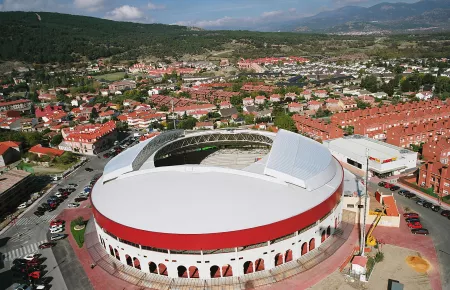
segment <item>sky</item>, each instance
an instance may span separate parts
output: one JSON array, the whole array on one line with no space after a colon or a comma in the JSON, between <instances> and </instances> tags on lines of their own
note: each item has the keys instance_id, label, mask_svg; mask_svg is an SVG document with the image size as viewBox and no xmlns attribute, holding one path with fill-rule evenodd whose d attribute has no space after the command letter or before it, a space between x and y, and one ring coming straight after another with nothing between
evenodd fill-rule
<instances>
[{"instance_id":1,"label":"sky","mask_svg":"<svg viewBox=\"0 0 450 290\"><path fill-rule=\"evenodd\" d=\"M149 0L12 0L0 0L0 11L39 11L56 12L90 16L120 21L125 21L147 23L154 23L175 24L200 27L206 29L239 29L262 30L269 24L294 20L314 15L322 11L332 10L349 5L355 5L367 7L383 2L403 2L410 3L417 2L417 0L390 0L386 1L378 0Z\"/></svg>"}]
</instances>

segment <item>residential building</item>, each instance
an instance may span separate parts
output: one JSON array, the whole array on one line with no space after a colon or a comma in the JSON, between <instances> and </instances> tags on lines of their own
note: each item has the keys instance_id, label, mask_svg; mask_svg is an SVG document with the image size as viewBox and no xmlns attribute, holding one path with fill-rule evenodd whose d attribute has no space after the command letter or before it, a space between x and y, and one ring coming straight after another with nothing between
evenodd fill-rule
<instances>
[{"instance_id":1,"label":"residential building","mask_svg":"<svg viewBox=\"0 0 450 290\"><path fill-rule=\"evenodd\" d=\"M343 109L340 104L339 100L337 99L336 99L329 98L325 100L326 106L327 109L331 111L336 111L341 110Z\"/></svg>"},{"instance_id":2,"label":"residential building","mask_svg":"<svg viewBox=\"0 0 450 290\"><path fill-rule=\"evenodd\" d=\"M312 96L312 91L310 90L304 90L304 91L300 93L300 96L306 99L306 100L310 100Z\"/></svg>"},{"instance_id":3,"label":"residential building","mask_svg":"<svg viewBox=\"0 0 450 290\"><path fill-rule=\"evenodd\" d=\"M322 120L314 119L296 114L292 117L295 122L298 131L307 135L314 139L323 140L333 139L343 137L344 133L342 129L333 124L328 124Z\"/></svg>"},{"instance_id":4,"label":"residential building","mask_svg":"<svg viewBox=\"0 0 450 290\"><path fill-rule=\"evenodd\" d=\"M204 111L206 111L206 114L216 109L216 106L212 104L200 104L198 105L191 105L187 106L177 107L174 108L174 112L180 116L183 116L184 114L191 115L195 112Z\"/></svg>"},{"instance_id":5,"label":"residential building","mask_svg":"<svg viewBox=\"0 0 450 290\"><path fill-rule=\"evenodd\" d=\"M388 94L384 92L378 92L374 93L369 94L375 98L380 99L389 97L388 96Z\"/></svg>"},{"instance_id":6,"label":"residential building","mask_svg":"<svg viewBox=\"0 0 450 290\"><path fill-rule=\"evenodd\" d=\"M353 99L355 98L349 97L344 97L339 99L339 106L344 110L351 110L357 108L357 102Z\"/></svg>"},{"instance_id":7,"label":"residential building","mask_svg":"<svg viewBox=\"0 0 450 290\"><path fill-rule=\"evenodd\" d=\"M323 103L318 101L312 100L308 102L308 109L312 111L316 111L320 108L322 107Z\"/></svg>"},{"instance_id":8,"label":"residential building","mask_svg":"<svg viewBox=\"0 0 450 290\"><path fill-rule=\"evenodd\" d=\"M109 85L108 87L110 92L113 93L124 90L129 89L135 89L136 87L136 83L132 81L124 80L122 81L114 82Z\"/></svg>"},{"instance_id":9,"label":"residential building","mask_svg":"<svg viewBox=\"0 0 450 290\"><path fill-rule=\"evenodd\" d=\"M254 104L254 99L249 97L245 98L243 100L243 105L246 106L253 106Z\"/></svg>"},{"instance_id":10,"label":"residential building","mask_svg":"<svg viewBox=\"0 0 450 290\"><path fill-rule=\"evenodd\" d=\"M220 113L221 117L225 118L229 118L233 115L238 113L237 109L233 107L225 109L223 109L219 110L219 115Z\"/></svg>"},{"instance_id":11,"label":"residential building","mask_svg":"<svg viewBox=\"0 0 450 290\"><path fill-rule=\"evenodd\" d=\"M224 101L220 103L220 106L219 104L220 109L227 109L232 107L232 104L231 103L227 101Z\"/></svg>"},{"instance_id":12,"label":"residential building","mask_svg":"<svg viewBox=\"0 0 450 290\"><path fill-rule=\"evenodd\" d=\"M399 126L386 130L386 142L400 147L407 148L413 145L418 145L431 141L436 140L441 137L445 137L450 136L450 119L444 119L446 120L431 121L413 125L408 127L403 127Z\"/></svg>"},{"instance_id":13,"label":"residential building","mask_svg":"<svg viewBox=\"0 0 450 290\"><path fill-rule=\"evenodd\" d=\"M422 91L424 92L420 92L415 95L415 96L421 100L428 100L432 98L433 97L433 93L430 91Z\"/></svg>"},{"instance_id":14,"label":"residential building","mask_svg":"<svg viewBox=\"0 0 450 290\"><path fill-rule=\"evenodd\" d=\"M54 158L52 157L58 157L62 155L65 151L53 148L43 147L42 145L38 144L30 148L28 152L33 153L38 155L38 157L47 156Z\"/></svg>"},{"instance_id":15,"label":"residential building","mask_svg":"<svg viewBox=\"0 0 450 290\"><path fill-rule=\"evenodd\" d=\"M261 95L260 96L256 96L255 99L255 104L258 105L263 105L265 103L266 99L266 97Z\"/></svg>"},{"instance_id":16,"label":"residential building","mask_svg":"<svg viewBox=\"0 0 450 290\"><path fill-rule=\"evenodd\" d=\"M280 102L281 100L281 95L277 94L272 94L271 96L270 94L270 99L268 99L272 102Z\"/></svg>"},{"instance_id":17,"label":"residential building","mask_svg":"<svg viewBox=\"0 0 450 290\"><path fill-rule=\"evenodd\" d=\"M438 140L433 140L426 142L423 146L422 151L422 155L426 160L431 161L437 160L444 164L449 164L450 154L450 139L448 138L438 138Z\"/></svg>"},{"instance_id":18,"label":"residential building","mask_svg":"<svg viewBox=\"0 0 450 290\"><path fill-rule=\"evenodd\" d=\"M112 118L112 117L117 113L112 110L107 110L109 111L101 112L99 114L99 118L100 122L103 122L105 120L111 120Z\"/></svg>"},{"instance_id":19,"label":"residential building","mask_svg":"<svg viewBox=\"0 0 450 290\"><path fill-rule=\"evenodd\" d=\"M4 142L0 142L0 168L8 165L21 159L20 151L20 142L6 141Z\"/></svg>"},{"instance_id":20,"label":"residential building","mask_svg":"<svg viewBox=\"0 0 450 290\"><path fill-rule=\"evenodd\" d=\"M10 101L0 101L0 112L7 111L18 111L22 112L31 111L32 105L32 101L31 101L27 99L18 99L20 100Z\"/></svg>"},{"instance_id":21,"label":"residential building","mask_svg":"<svg viewBox=\"0 0 450 290\"><path fill-rule=\"evenodd\" d=\"M288 108L289 112L293 113L297 113L303 111L303 105L295 102L293 102L288 104Z\"/></svg>"},{"instance_id":22,"label":"residential building","mask_svg":"<svg viewBox=\"0 0 450 290\"><path fill-rule=\"evenodd\" d=\"M81 125L71 128L66 128L62 129L62 133L64 141L59 144L58 148L65 151L71 151L77 153L88 155L94 155L107 149L117 140L117 133L116 126L114 121L109 121L103 124L97 124Z\"/></svg>"},{"instance_id":23,"label":"residential building","mask_svg":"<svg viewBox=\"0 0 450 290\"><path fill-rule=\"evenodd\" d=\"M15 210L20 203L28 196L33 192L33 175L25 171L12 169L12 170L1 173L0 192L0 218L5 217L6 214Z\"/></svg>"},{"instance_id":24,"label":"residential building","mask_svg":"<svg viewBox=\"0 0 450 290\"><path fill-rule=\"evenodd\" d=\"M48 105L44 107L36 107L35 110L35 114L37 118L40 118L47 115L51 114L56 111L61 111L63 110L62 106Z\"/></svg>"},{"instance_id":25,"label":"residential building","mask_svg":"<svg viewBox=\"0 0 450 290\"><path fill-rule=\"evenodd\" d=\"M441 196L447 196L450 191L450 173L447 165L439 162L435 162L431 161L433 162L428 162L422 165L419 170L419 174L417 180L417 184L422 187L427 189L432 188L435 193Z\"/></svg>"},{"instance_id":26,"label":"residential building","mask_svg":"<svg viewBox=\"0 0 450 290\"><path fill-rule=\"evenodd\" d=\"M197 122L194 128L194 130L213 130L214 128L214 123L212 122Z\"/></svg>"},{"instance_id":27,"label":"residential building","mask_svg":"<svg viewBox=\"0 0 450 290\"><path fill-rule=\"evenodd\" d=\"M314 95L319 98L324 98L328 97L328 92L325 90L316 90L315 92L314 90Z\"/></svg>"}]
</instances>

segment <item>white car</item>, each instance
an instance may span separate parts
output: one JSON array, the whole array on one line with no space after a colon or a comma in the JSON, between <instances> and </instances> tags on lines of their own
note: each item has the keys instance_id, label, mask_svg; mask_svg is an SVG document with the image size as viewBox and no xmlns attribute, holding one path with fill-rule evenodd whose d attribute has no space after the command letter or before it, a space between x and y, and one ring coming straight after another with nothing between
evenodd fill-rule
<instances>
[{"instance_id":1,"label":"white car","mask_svg":"<svg viewBox=\"0 0 450 290\"><path fill-rule=\"evenodd\" d=\"M75 203L69 203L68 206L70 208L75 208L79 207L80 204L78 203L73 202Z\"/></svg>"},{"instance_id":2,"label":"white car","mask_svg":"<svg viewBox=\"0 0 450 290\"><path fill-rule=\"evenodd\" d=\"M56 197L62 197L62 194L59 192L58 192L54 194Z\"/></svg>"},{"instance_id":3,"label":"white car","mask_svg":"<svg viewBox=\"0 0 450 290\"><path fill-rule=\"evenodd\" d=\"M18 206L18 209L23 209L27 207L27 203L26 202L21 204Z\"/></svg>"},{"instance_id":4,"label":"white car","mask_svg":"<svg viewBox=\"0 0 450 290\"><path fill-rule=\"evenodd\" d=\"M23 257L23 259L30 261L37 257L37 254L35 253L31 253L33 254L29 254Z\"/></svg>"},{"instance_id":5,"label":"white car","mask_svg":"<svg viewBox=\"0 0 450 290\"><path fill-rule=\"evenodd\" d=\"M50 229L50 233L53 234L55 234L63 232L63 228L57 228L55 229Z\"/></svg>"},{"instance_id":6,"label":"white car","mask_svg":"<svg viewBox=\"0 0 450 290\"><path fill-rule=\"evenodd\" d=\"M64 226L62 224L60 225L53 225L49 227L49 230L53 230L60 229L61 227L61 230Z\"/></svg>"}]
</instances>

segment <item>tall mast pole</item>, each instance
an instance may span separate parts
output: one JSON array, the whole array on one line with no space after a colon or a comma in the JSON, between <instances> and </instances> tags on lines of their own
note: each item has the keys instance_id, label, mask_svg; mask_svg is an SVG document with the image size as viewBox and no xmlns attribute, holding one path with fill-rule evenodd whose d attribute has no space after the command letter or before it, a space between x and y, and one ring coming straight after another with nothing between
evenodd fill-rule
<instances>
[{"instance_id":1,"label":"tall mast pole","mask_svg":"<svg viewBox=\"0 0 450 290\"><path fill-rule=\"evenodd\" d=\"M366 222L367 209L368 199L368 184L369 164L369 150L367 147L366 152L366 163L365 184L365 196L364 200L363 217L362 232L361 236L360 249L361 256L364 256L364 252L366 241L366 234L365 230Z\"/></svg>"},{"instance_id":2,"label":"tall mast pole","mask_svg":"<svg viewBox=\"0 0 450 290\"><path fill-rule=\"evenodd\" d=\"M175 113L174 110L173 99L171 100L172 110L172 114L174 129L176 129Z\"/></svg>"}]
</instances>

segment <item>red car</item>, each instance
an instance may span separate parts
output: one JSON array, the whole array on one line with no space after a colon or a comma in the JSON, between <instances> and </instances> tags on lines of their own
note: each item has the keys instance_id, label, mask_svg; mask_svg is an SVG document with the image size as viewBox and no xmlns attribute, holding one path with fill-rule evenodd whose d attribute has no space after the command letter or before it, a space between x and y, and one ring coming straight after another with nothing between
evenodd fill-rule
<instances>
[{"instance_id":1,"label":"red car","mask_svg":"<svg viewBox=\"0 0 450 290\"><path fill-rule=\"evenodd\" d=\"M59 226L57 225L62 225L66 222L64 220L58 219L56 220L54 220L50 222L50 226L55 226L53 225Z\"/></svg>"},{"instance_id":2,"label":"red car","mask_svg":"<svg viewBox=\"0 0 450 290\"><path fill-rule=\"evenodd\" d=\"M404 212L403 217L408 218L419 218L419 214L415 213L405 213Z\"/></svg>"},{"instance_id":3,"label":"red car","mask_svg":"<svg viewBox=\"0 0 450 290\"><path fill-rule=\"evenodd\" d=\"M35 272L31 272L28 276L34 279L39 279L41 275L41 272L39 271L33 271Z\"/></svg>"},{"instance_id":4,"label":"red car","mask_svg":"<svg viewBox=\"0 0 450 290\"><path fill-rule=\"evenodd\" d=\"M389 183L385 183L384 187L386 188L390 188L394 186L394 185Z\"/></svg>"},{"instance_id":5,"label":"red car","mask_svg":"<svg viewBox=\"0 0 450 290\"><path fill-rule=\"evenodd\" d=\"M421 223L420 222L417 222L413 223L408 223L408 227L411 229L421 229L422 227Z\"/></svg>"},{"instance_id":6,"label":"red car","mask_svg":"<svg viewBox=\"0 0 450 290\"><path fill-rule=\"evenodd\" d=\"M44 243L38 246L40 248L38 249L42 249L51 248L57 244L54 243Z\"/></svg>"}]
</instances>

